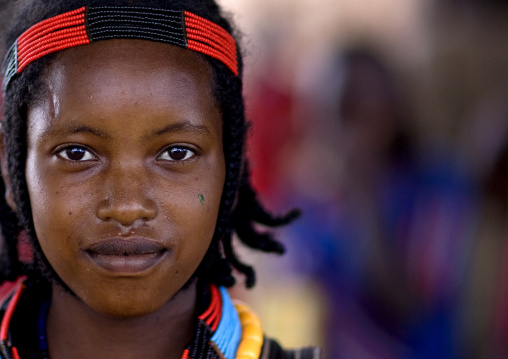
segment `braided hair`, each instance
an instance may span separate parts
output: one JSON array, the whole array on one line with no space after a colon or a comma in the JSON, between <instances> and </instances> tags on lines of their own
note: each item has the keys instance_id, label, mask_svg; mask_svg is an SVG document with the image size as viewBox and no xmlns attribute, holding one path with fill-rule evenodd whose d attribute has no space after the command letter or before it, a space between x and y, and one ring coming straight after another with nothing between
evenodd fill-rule
<instances>
[{"instance_id":1,"label":"braided hair","mask_svg":"<svg viewBox=\"0 0 508 359\"><path fill-rule=\"evenodd\" d=\"M249 180L249 168L245 153L245 144L248 125L246 120L242 92L242 75L243 65L240 49L237 53L239 75L235 76L221 61L202 55L211 67L213 76L213 93L223 117L223 142L226 166L226 175L215 232L210 246L194 276L202 283L213 283L217 285L232 286L235 282L233 268L245 275L247 288L255 285L255 270L240 260L234 250L233 238L237 237L242 243L256 250L281 254L285 251L283 245L272 237L272 233L260 231L257 226L275 227L287 224L300 214L294 210L281 217L275 217L268 213L259 202ZM22 275L38 281L51 280L63 284L46 259L36 237L25 175L27 127L27 109L39 100L43 87L44 70L56 56L50 54L34 62L11 82L5 93L2 133L6 150L8 173L14 202L16 206L16 213L10 208L3 195L0 199L0 223L2 238L0 257L0 280L12 280ZM8 48L26 29L44 19L84 6L141 6L157 8L171 7L184 9L211 21L220 26L238 40L238 34L213 0L51 0L32 0L17 3L25 6L17 11L8 10L16 14L10 31L4 34L2 50L5 54ZM34 254L33 262L21 262L18 248L20 235L27 237ZM5 183L0 181L1 190L5 193Z\"/></svg>"}]
</instances>

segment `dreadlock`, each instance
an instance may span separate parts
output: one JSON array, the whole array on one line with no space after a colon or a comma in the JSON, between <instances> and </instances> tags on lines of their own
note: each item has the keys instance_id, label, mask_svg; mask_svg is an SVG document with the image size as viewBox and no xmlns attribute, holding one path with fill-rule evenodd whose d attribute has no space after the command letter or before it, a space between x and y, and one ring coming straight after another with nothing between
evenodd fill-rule
<instances>
[{"instance_id":1,"label":"dreadlock","mask_svg":"<svg viewBox=\"0 0 508 359\"><path fill-rule=\"evenodd\" d=\"M258 226L275 227L287 224L299 215L295 210L281 217L275 217L266 211L259 202L249 180L249 168L245 153L245 144L248 127L242 94L242 76L243 64L239 46L237 54L239 76L235 76L221 61L202 55L211 67L213 76L213 92L223 119L223 142L226 166L226 175L215 232L210 246L195 275L203 283L214 283L218 285L230 286L236 283L232 273L234 268L246 276L246 287L252 287L255 283L255 270L240 260L234 250L233 239L235 233L241 242L253 249L281 254L285 251L283 245L274 239L271 233L261 231ZM43 253L36 237L25 175L27 126L27 109L38 101L42 93L44 71L55 57L52 53L34 62L12 81L6 91L2 127L7 156L7 165L17 214L11 210L4 197L0 197L0 222L2 238L0 257L0 280L12 280L21 275L37 280L55 280L62 283ZM142 6L156 8L168 7L190 11L221 26L238 41L238 34L213 0L174 0L57 0L53 1L33 0L17 12L11 31L5 34L2 49L4 55L9 47L26 29L44 19L84 6ZM34 262L24 263L19 260L18 245L20 234L27 236L34 253ZM2 188L5 193L5 184L0 180Z\"/></svg>"}]
</instances>

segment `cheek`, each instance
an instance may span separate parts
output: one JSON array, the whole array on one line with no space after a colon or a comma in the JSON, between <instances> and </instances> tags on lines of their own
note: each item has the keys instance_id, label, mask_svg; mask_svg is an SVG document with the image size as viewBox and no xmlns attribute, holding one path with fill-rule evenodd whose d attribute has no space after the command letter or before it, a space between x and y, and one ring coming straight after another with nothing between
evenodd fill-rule
<instances>
[{"instance_id":1,"label":"cheek","mask_svg":"<svg viewBox=\"0 0 508 359\"><path fill-rule=\"evenodd\" d=\"M196 206L198 207L201 214L208 219L209 223L214 229L219 211L225 179L225 173L224 164L221 162L216 171L211 171L200 180L202 181L197 181L198 185L197 192L193 199Z\"/></svg>"},{"instance_id":2,"label":"cheek","mask_svg":"<svg viewBox=\"0 0 508 359\"><path fill-rule=\"evenodd\" d=\"M60 177L56 176L46 169L37 165L38 160L28 155L26 171L26 178L36 235L44 253L52 265L63 260L67 253L71 253L73 246L71 245L73 233L79 233L91 225L85 220L90 217L91 199L86 190L78 186L67 186Z\"/></svg>"},{"instance_id":3,"label":"cheek","mask_svg":"<svg viewBox=\"0 0 508 359\"><path fill-rule=\"evenodd\" d=\"M44 183L44 185L35 185L32 183L28 183L30 201L32 208L32 213L36 230L41 229L48 226L52 226L52 233L64 233L70 230L77 230L74 227L78 226L89 213L85 214L85 212L90 212L91 206L91 200L90 196L79 192L83 189L79 187L67 187L63 184L51 179L45 179L43 176L39 178L40 183ZM81 218L81 220L76 219Z\"/></svg>"},{"instance_id":4,"label":"cheek","mask_svg":"<svg viewBox=\"0 0 508 359\"><path fill-rule=\"evenodd\" d=\"M178 227L183 231L195 233L200 235L192 236L189 238L200 238L214 231L219 209L222 192L208 185L203 185L200 181L196 181L195 185L187 186L186 191L173 196L174 200L166 202L165 209L168 218Z\"/></svg>"},{"instance_id":5,"label":"cheek","mask_svg":"<svg viewBox=\"0 0 508 359\"><path fill-rule=\"evenodd\" d=\"M208 171L205 175L194 177L186 183L185 190L179 191L170 191L167 193L168 199L173 193L173 199L166 202L164 206L165 217L171 220L179 230L178 237L182 240L180 249L182 251L178 257L186 261L192 261L198 265L206 252L207 251L215 231L224 184L225 173L223 164L221 164L218 171Z\"/></svg>"}]
</instances>

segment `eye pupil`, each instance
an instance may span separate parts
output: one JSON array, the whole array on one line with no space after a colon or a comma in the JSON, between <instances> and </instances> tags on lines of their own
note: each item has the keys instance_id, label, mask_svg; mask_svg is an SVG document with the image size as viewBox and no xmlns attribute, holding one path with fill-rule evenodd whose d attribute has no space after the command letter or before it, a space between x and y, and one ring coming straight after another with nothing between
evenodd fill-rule
<instances>
[{"instance_id":1,"label":"eye pupil","mask_svg":"<svg viewBox=\"0 0 508 359\"><path fill-rule=\"evenodd\" d=\"M82 159L85 155L85 149L77 147L72 148L66 149L66 153L67 157L71 160L78 161Z\"/></svg>"},{"instance_id":2,"label":"eye pupil","mask_svg":"<svg viewBox=\"0 0 508 359\"><path fill-rule=\"evenodd\" d=\"M188 150L183 148L172 148L168 150L169 156L171 159L177 161L182 160L186 157L187 153Z\"/></svg>"}]
</instances>

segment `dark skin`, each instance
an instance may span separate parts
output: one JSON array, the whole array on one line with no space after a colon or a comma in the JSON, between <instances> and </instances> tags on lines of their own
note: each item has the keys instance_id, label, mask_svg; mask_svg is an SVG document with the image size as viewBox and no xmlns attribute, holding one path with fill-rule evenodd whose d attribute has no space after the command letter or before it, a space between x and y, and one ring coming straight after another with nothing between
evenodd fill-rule
<instances>
[{"instance_id":1,"label":"dark skin","mask_svg":"<svg viewBox=\"0 0 508 359\"><path fill-rule=\"evenodd\" d=\"M192 335L195 318L196 296L195 283L182 290L204 257L214 233L225 176L221 114L211 93L211 72L205 61L192 51L165 44L139 40L109 40L60 52L45 76L47 87L41 100L29 108L26 176L37 237L50 264L74 295L55 284L48 320L48 340L51 358L179 358ZM5 170L5 154L1 155Z\"/></svg>"}]
</instances>

